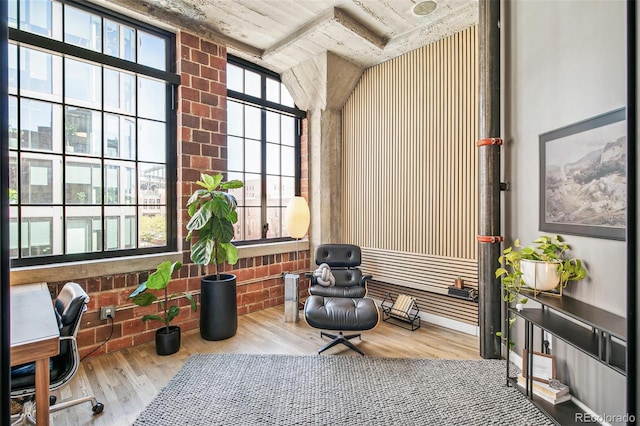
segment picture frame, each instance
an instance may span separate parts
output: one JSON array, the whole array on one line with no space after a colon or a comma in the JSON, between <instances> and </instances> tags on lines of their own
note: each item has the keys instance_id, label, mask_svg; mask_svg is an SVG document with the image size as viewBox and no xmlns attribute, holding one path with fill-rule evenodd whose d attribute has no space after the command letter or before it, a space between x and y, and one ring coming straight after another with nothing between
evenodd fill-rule
<instances>
[{"instance_id":1,"label":"picture frame","mask_svg":"<svg viewBox=\"0 0 640 426\"><path fill-rule=\"evenodd\" d=\"M626 107L617 109L540 135L539 230L553 232L559 234L569 234L617 240L625 240L626 230L626 188L627 184L626 165L627 146L626 123Z\"/></svg>"},{"instance_id":2,"label":"picture frame","mask_svg":"<svg viewBox=\"0 0 640 426\"><path fill-rule=\"evenodd\" d=\"M539 352L533 352L533 360L532 379L541 382L548 384L550 379L556 379L555 364L555 356L550 355ZM527 378L527 350L523 348L522 365L522 373L523 377Z\"/></svg>"}]
</instances>

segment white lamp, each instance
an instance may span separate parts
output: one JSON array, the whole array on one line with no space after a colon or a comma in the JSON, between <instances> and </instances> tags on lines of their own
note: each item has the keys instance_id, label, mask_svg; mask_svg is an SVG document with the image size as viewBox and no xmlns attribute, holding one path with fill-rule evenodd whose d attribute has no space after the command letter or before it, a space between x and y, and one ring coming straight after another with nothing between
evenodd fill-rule
<instances>
[{"instance_id":1,"label":"white lamp","mask_svg":"<svg viewBox=\"0 0 640 426\"><path fill-rule=\"evenodd\" d=\"M298 269L298 264L299 253L298 248L298 242L300 238L304 237L307 232L310 222L310 211L306 201L303 197L297 196L291 199L286 207L285 218L288 231L291 237L296 239L296 273ZM299 306L298 299L298 290L299 274L292 274L290 273L285 275L285 322L298 322L298 317Z\"/></svg>"}]
</instances>

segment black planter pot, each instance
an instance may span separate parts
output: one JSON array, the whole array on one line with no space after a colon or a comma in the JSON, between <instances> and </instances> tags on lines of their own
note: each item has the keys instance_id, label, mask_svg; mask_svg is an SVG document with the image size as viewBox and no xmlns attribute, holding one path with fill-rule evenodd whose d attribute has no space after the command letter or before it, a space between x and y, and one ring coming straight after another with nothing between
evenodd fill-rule
<instances>
[{"instance_id":1,"label":"black planter pot","mask_svg":"<svg viewBox=\"0 0 640 426\"><path fill-rule=\"evenodd\" d=\"M221 340L234 336L237 330L236 276L231 274L220 274L220 279L216 280L216 275L209 275L201 278L200 333L202 338L206 340Z\"/></svg>"},{"instance_id":2,"label":"black planter pot","mask_svg":"<svg viewBox=\"0 0 640 426\"><path fill-rule=\"evenodd\" d=\"M169 333L166 332L166 326L156 330L155 340L156 342L156 351L158 355L170 355L176 353L180 349L181 341L181 334L180 327L176 326L169 326Z\"/></svg>"}]
</instances>

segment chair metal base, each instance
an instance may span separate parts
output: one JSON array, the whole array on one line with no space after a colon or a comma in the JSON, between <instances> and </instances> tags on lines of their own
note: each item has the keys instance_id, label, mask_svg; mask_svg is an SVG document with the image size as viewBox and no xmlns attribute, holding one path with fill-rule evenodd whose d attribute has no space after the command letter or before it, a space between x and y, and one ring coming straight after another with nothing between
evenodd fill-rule
<instances>
[{"instance_id":1,"label":"chair metal base","mask_svg":"<svg viewBox=\"0 0 640 426\"><path fill-rule=\"evenodd\" d=\"M328 337L334 339L323 347L318 350L318 354L338 344L343 344L349 348L359 353L364 356L365 354L358 348L352 343L349 340L356 338L361 339L361 334L345 335L341 332L337 335L321 332L321 337Z\"/></svg>"}]
</instances>

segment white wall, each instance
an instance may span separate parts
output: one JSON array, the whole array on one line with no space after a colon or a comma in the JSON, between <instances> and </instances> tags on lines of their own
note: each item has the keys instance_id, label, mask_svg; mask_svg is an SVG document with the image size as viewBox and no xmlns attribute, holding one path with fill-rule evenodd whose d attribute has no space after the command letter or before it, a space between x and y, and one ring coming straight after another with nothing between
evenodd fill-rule
<instances>
[{"instance_id":1,"label":"white wall","mask_svg":"<svg viewBox=\"0 0 640 426\"><path fill-rule=\"evenodd\" d=\"M505 195L504 234L508 243L518 237L525 245L544 232L538 231L539 163L539 134L626 106L626 6L623 0L566 1L537 1L517 0L503 3L504 61L504 181L510 182L512 189ZM568 285L566 294L622 316L626 313L625 242L575 236L565 234L566 240L573 248L572 254L586 261L588 279ZM555 340L553 344L554 353L558 358L558 377L570 385L575 396L598 414L624 414L625 377Z\"/></svg>"}]
</instances>

